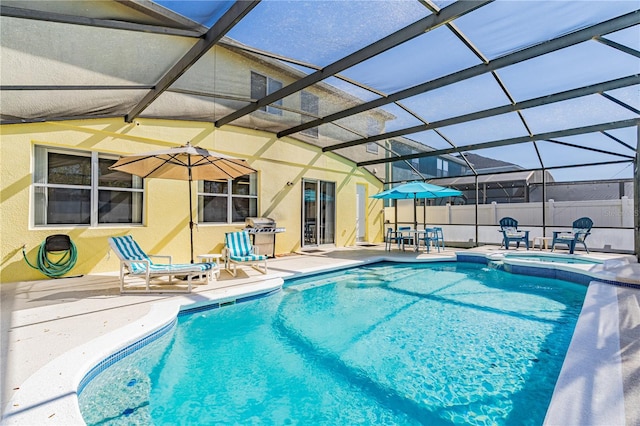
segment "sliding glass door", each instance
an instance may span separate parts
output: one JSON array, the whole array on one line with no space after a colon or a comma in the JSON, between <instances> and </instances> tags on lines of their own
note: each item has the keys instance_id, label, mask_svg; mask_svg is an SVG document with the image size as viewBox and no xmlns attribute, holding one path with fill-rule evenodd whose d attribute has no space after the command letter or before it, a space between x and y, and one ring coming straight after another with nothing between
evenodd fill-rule
<instances>
[{"instance_id":1,"label":"sliding glass door","mask_svg":"<svg viewBox=\"0 0 640 426\"><path fill-rule=\"evenodd\" d=\"M335 244L335 183L331 182L303 179L303 186L302 203L303 207L302 212L303 233L302 238L303 246L310 246L330 244Z\"/></svg>"}]
</instances>

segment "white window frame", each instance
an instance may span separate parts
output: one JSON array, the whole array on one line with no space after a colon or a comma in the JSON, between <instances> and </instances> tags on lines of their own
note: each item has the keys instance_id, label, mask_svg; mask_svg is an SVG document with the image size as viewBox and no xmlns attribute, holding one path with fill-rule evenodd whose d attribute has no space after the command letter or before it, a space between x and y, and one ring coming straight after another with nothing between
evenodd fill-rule
<instances>
[{"instance_id":1,"label":"white window frame","mask_svg":"<svg viewBox=\"0 0 640 426\"><path fill-rule=\"evenodd\" d=\"M449 176L449 169L448 171L449 162L441 158L437 158L436 161L436 173L437 177L445 177Z\"/></svg>"},{"instance_id":2,"label":"white window frame","mask_svg":"<svg viewBox=\"0 0 640 426\"><path fill-rule=\"evenodd\" d=\"M266 96L280 89L285 85L280 81L263 74L255 71L251 71L250 88L253 94L254 87L253 82L254 81L253 77L254 75L266 79L266 85L264 93L259 94L261 98ZM260 111L275 115L283 116L283 110L274 106L268 105L268 106L259 108L258 111ZM280 99L273 102L274 105L283 106L283 99Z\"/></svg>"},{"instance_id":3,"label":"white window frame","mask_svg":"<svg viewBox=\"0 0 640 426\"><path fill-rule=\"evenodd\" d=\"M138 188L105 187L99 185L99 159L117 160L119 156L104 154L93 151L87 151L64 148L56 148L43 145L34 145L34 169L32 191L32 212L30 219L33 227L54 227L81 226L94 227L143 225L144 215L144 179L133 176L134 180L138 179ZM48 188L81 189L90 191L90 218L89 223L67 223L63 224L53 223L48 223L47 212L48 194ZM90 176L90 185L56 184L47 182L48 170L48 153L53 153L65 155L90 158L91 178ZM136 207L141 210L132 216L140 216L140 222L119 222L99 223L99 191L116 191L136 193L141 193L140 204ZM45 201L43 205L38 205L36 192L42 188ZM37 219L39 211L42 219ZM40 166L44 170L37 170ZM39 175L42 180L38 181Z\"/></svg>"},{"instance_id":4,"label":"white window frame","mask_svg":"<svg viewBox=\"0 0 640 426\"><path fill-rule=\"evenodd\" d=\"M317 119L319 112L319 107L320 97L308 91L303 90L301 93L301 112L307 113ZM305 109L306 104L303 100L304 96L309 96L315 98L316 106L315 110L309 110L309 108ZM301 134L305 134L303 135L314 138L318 138L318 127L314 127L301 131Z\"/></svg>"},{"instance_id":5,"label":"white window frame","mask_svg":"<svg viewBox=\"0 0 640 426\"><path fill-rule=\"evenodd\" d=\"M217 197L226 199L226 221L204 221L200 215L202 207L198 204L198 224L228 224L241 223L245 220L233 222L233 199L255 199L256 211L258 210L259 206L258 185L258 176L255 172L255 180L251 182L254 186L255 195L233 194L233 183L234 179L227 179L227 185L228 193L218 193L204 192L204 182L199 180L198 187L198 203L200 203L200 197Z\"/></svg>"}]
</instances>

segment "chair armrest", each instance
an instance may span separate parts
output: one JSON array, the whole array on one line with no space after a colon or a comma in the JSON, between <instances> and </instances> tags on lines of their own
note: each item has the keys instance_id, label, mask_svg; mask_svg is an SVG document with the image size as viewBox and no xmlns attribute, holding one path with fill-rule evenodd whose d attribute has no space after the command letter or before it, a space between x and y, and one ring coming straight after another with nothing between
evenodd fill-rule
<instances>
[{"instance_id":1,"label":"chair armrest","mask_svg":"<svg viewBox=\"0 0 640 426\"><path fill-rule=\"evenodd\" d=\"M130 272L134 270L132 264L144 264L145 268L148 271L150 269L150 265L151 263L147 260L145 259L137 260L121 259L121 265L125 265L129 270Z\"/></svg>"},{"instance_id":2,"label":"chair armrest","mask_svg":"<svg viewBox=\"0 0 640 426\"><path fill-rule=\"evenodd\" d=\"M170 266L172 263L172 256L170 255L157 255L147 254L147 256L155 258L164 258L168 259L169 262L168 263Z\"/></svg>"}]
</instances>

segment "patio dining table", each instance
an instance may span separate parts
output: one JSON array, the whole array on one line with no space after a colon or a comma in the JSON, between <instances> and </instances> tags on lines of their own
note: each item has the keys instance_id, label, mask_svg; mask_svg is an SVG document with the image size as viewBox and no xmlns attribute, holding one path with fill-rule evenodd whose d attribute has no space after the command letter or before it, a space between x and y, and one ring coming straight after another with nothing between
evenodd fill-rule
<instances>
[{"instance_id":1,"label":"patio dining table","mask_svg":"<svg viewBox=\"0 0 640 426\"><path fill-rule=\"evenodd\" d=\"M414 251L418 252L420 248L420 241L424 241L426 236L431 237L430 241L436 241L436 228L426 228L421 230L417 229L404 229L400 228L397 232L398 236L406 241L408 240L412 241L414 247ZM431 252L430 251L430 244L425 244L427 253Z\"/></svg>"}]
</instances>

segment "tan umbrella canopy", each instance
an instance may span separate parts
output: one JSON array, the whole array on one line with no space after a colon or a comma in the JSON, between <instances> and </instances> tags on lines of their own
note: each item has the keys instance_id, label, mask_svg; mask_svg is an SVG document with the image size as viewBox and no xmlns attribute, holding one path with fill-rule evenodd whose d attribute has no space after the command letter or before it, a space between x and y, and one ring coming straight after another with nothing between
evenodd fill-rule
<instances>
[{"instance_id":1,"label":"tan umbrella canopy","mask_svg":"<svg viewBox=\"0 0 640 426\"><path fill-rule=\"evenodd\" d=\"M256 172L244 159L235 158L194 146L188 142L184 146L121 157L110 169L124 172L144 178L157 178L189 181L189 199L191 258L193 264L193 220L191 186L191 182L195 180L212 180L230 179Z\"/></svg>"}]
</instances>

